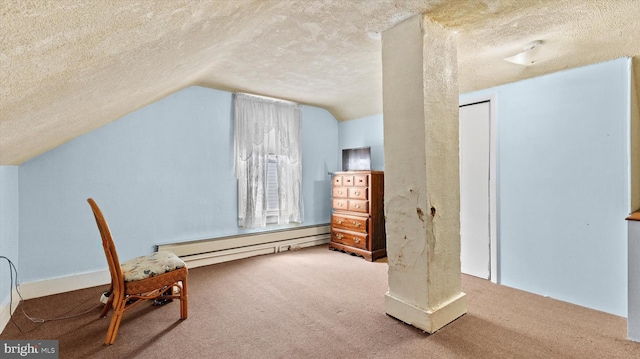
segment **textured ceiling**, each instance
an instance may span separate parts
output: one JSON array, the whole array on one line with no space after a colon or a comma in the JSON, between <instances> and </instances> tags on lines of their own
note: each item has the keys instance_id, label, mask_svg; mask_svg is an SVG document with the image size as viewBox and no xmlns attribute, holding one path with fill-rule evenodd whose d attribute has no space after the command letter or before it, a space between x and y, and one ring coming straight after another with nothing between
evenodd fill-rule
<instances>
[{"instance_id":1,"label":"textured ceiling","mask_svg":"<svg viewBox=\"0 0 640 359\"><path fill-rule=\"evenodd\" d=\"M380 33L412 15L422 13L458 33L459 86L462 93L569 68L640 53L640 1L628 0L501 0L228 0L50 0L0 0L0 164L18 164L187 86L200 85L230 91L240 91L281 98L326 108L339 120L348 120L382 112ZM533 40L543 40L535 65L527 67L507 63L501 59L515 54Z\"/></svg>"}]
</instances>

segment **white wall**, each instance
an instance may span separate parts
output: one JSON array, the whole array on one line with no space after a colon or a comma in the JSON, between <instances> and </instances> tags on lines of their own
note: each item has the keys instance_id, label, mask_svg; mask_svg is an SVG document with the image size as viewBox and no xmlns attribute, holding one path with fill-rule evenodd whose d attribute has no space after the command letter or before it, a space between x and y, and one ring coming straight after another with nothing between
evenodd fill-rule
<instances>
[{"instance_id":1,"label":"white wall","mask_svg":"<svg viewBox=\"0 0 640 359\"><path fill-rule=\"evenodd\" d=\"M245 232L237 227L236 180L233 175L232 93L202 87L190 87L132 113L99 129L71 141L19 166L19 191L20 269L23 283L107 269L99 235L86 198L93 197L101 208L112 230L121 260L151 253L157 244L217 237ZM303 143L303 180L305 225L328 223L330 219L330 177L325 173L337 170L338 123L327 111L303 105L302 129Z\"/></svg>"},{"instance_id":2,"label":"white wall","mask_svg":"<svg viewBox=\"0 0 640 359\"><path fill-rule=\"evenodd\" d=\"M628 306L627 329L627 335L628 339L640 342L640 261L637 259L640 259L640 221L634 220L628 220L628 266L629 270L628 285Z\"/></svg>"},{"instance_id":3,"label":"white wall","mask_svg":"<svg viewBox=\"0 0 640 359\"><path fill-rule=\"evenodd\" d=\"M625 218L629 214L630 198L628 139L629 135L629 101L630 59L623 58L612 61L548 75L461 96L462 99L494 94L497 100L498 145L499 276L502 284L622 316L627 314L627 238Z\"/></svg>"},{"instance_id":4,"label":"white wall","mask_svg":"<svg viewBox=\"0 0 640 359\"><path fill-rule=\"evenodd\" d=\"M630 212L635 212L640 210L640 107L640 103L638 100L640 84L635 81L635 73L633 63L637 63L640 60L633 58L632 61L630 81L630 115L630 137L629 141L630 161L631 162L630 169L631 193Z\"/></svg>"}]
</instances>

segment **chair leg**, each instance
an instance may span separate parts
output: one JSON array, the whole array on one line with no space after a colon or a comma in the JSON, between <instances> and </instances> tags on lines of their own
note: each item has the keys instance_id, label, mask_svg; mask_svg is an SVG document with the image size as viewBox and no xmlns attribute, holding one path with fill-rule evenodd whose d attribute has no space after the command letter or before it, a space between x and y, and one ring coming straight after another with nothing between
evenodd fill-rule
<instances>
[{"instance_id":1,"label":"chair leg","mask_svg":"<svg viewBox=\"0 0 640 359\"><path fill-rule=\"evenodd\" d=\"M110 296L103 308L100 314L100 318L106 317L110 309L112 308L113 304L113 298L114 297Z\"/></svg>"},{"instance_id":2,"label":"chair leg","mask_svg":"<svg viewBox=\"0 0 640 359\"><path fill-rule=\"evenodd\" d=\"M121 298L123 299L119 300L114 309L114 313L111 320L105 340L105 344L110 345L114 343L116 338L117 333L121 322L125 307L126 303L126 298Z\"/></svg>"},{"instance_id":3,"label":"chair leg","mask_svg":"<svg viewBox=\"0 0 640 359\"><path fill-rule=\"evenodd\" d=\"M100 318L102 318L106 316L111 308L113 304L113 284L111 284L109 288L108 293L111 293L108 298L107 302L104 306L100 314Z\"/></svg>"},{"instance_id":4,"label":"chair leg","mask_svg":"<svg viewBox=\"0 0 640 359\"><path fill-rule=\"evenodd\" d=\"M180 318L183 319L187 319L188 315L188 298L187 281L187 277L185 277L182 281L182 287L180 291Z\"/></svg>"}]
</instances>

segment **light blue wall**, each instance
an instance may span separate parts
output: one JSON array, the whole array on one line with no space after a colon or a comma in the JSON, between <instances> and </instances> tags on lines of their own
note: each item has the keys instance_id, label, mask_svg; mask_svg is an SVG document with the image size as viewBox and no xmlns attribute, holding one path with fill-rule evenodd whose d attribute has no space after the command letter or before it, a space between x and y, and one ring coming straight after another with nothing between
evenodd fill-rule
<instances>
[{"instance_id":1,"label":"light blue wall","mask_svg":"<svg viewBox=\"0 0 640 359\"><path fill-rule=\"evenodd\" d=\"M339 155L340 167L341 169L341 150L348 148L371 147L371 166L372 170L384 171L384 148L383 125L383 116L380 114L347 121L339 122L339 146L340 150Z\"/></svg>"},{"instance_id":2,"label":"light blue wall","mask_svg":"<svg viewBox=\"0 0 640 359\"><path fill-rule=\"evenodd\" d=\"M190 87L132 113L101 128L54 149L19 166L20 222L20 261L23 281L28 282L105 269L106 265L96 226L85 198L93 197L101 208L111 228L122 260L152 252L156 244L216 237L242 233L237 226L236 183L233 173L232 93L201 87ZM303 186L305 206L305 225L328 223L330 218L329 190L331 182L324 172L335 170L339 166L335 155L338 133L337 121L326 111L304 105L302 122L303 142ZM323 193L322 198L314 198L317 193Z\"/></svg>"},{"instance_id":3,"label":"light blue wall","mask_svg":"<svg viewBox=\"0 0 640 359\"><path fill-rule=\"evenodd\" d=\"M0 166L0 255L7 257L18 267L19 263L18 252L18 241L19 237L18 224L18 187L19 179L17 166ZM8 308L10 299L11 281L9 266L5 259L0 259L0 309Z\"/></svg>"},{"instance_id":4,"label":"light blue wall","mask_svg":"<svg viewBox=\"0 0 640 359\"><path fill-rule=\"evenodd\" d=\"M465 95L460 98L476 98L482 95L495 95L497 100L499 246L500 280L502 284L622 316L627 314L627 292L626 225L624 220L629 210L629 162L628 147L630 59L621 59L553 74Z\"/></svg>"},{"instance_id":5,"label":"light blue wall","mask_svg":"<svg viewBox=\"0 0 640 359\"><path fill-rule=\"evenodd\" d=\"M315 107L303 106L303 127L302 142L303 148L303 193L305 222L312 218L315 223L331 223L331 190L332 182L329 173L339 170L339 163L335 154L338 147L338 123L328 111Z\"/></svg>"}]
</instances>

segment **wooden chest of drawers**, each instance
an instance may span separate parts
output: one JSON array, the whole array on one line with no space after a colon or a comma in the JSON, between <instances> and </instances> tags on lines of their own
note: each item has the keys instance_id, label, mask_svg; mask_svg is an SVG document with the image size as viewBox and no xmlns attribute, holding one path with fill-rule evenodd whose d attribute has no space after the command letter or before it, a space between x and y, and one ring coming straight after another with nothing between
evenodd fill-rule
<instances>
[{"instance_id":1,"label":"wooden chest of drawers","mask_svg":"<svg viewBox=\"0 0 640 359\"><path fill-rule=\"evenodd\" d=\"M384 174L380 171L353 171L349 172L338 172L333 175L332 202L331 240L329 244L329 249L342 251L361 256L370 261L386 256L386 242L383 204L384 182Z\"/></svg>"}]
</instances>

